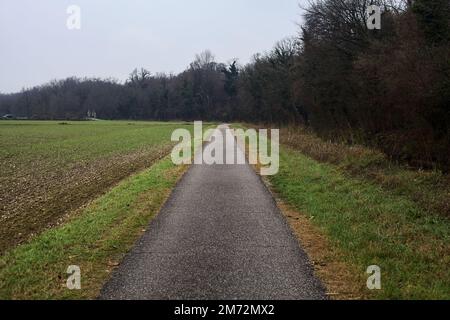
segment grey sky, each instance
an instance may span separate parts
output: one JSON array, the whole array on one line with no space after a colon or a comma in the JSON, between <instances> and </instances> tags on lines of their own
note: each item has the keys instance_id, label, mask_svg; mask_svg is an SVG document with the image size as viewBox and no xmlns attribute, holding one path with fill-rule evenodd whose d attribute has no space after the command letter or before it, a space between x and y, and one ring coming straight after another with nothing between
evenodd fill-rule
<instances>
[{"instance_id":1,"label":"grey sky","mask_svg":"<svg viewBox=\"0 0 450 320\"><path fill-rule=\"evenodd\" d=\"M113 0L0 0L0 93L19 91L23 88L70 76L111 77L124 80L135 67L144 67L153 72L180 72L188 66L196 53L209 49L215 54L218 61L228 61L237 57L242 64L248 62L253 54L269 50L277 40L297 34L298 30L296 23L301 22L301 11L298 6L299 0ZM81 9L81 30L70 31L66 27L67 14L66 10L69 5L78 5Z\"/></svg>"}]
</instances>

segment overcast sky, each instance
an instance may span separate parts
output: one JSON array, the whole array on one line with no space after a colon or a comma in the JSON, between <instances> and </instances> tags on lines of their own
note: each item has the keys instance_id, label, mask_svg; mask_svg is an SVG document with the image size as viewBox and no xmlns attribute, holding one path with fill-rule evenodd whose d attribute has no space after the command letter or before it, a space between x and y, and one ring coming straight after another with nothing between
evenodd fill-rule
<instances>
[{"instance_id":1,"label":"overcast sky","mask_svg":"<svg viewBox=\"0 0 450 320\"><path fill-rule=\"evenodd\" d=\"M226 62L237 57L241 64L247 63L254 53L267 51L279 40L285 37L296 35L298 31L297 23L301 22L301 11L298 6L299 0L95 0L0 0L0 92L6 93L18 91L23 88L41 84L53 79L65 78L69 76L108 77L124 80L135 67L145 67L153 73L160 72L177 73L185 69L197 53L209 48L215 55L217 61ZM66 11L69 5L78 5L81 10L81 30L70 30L65 26L69 15Z\"/></svg>"}]
</instances>

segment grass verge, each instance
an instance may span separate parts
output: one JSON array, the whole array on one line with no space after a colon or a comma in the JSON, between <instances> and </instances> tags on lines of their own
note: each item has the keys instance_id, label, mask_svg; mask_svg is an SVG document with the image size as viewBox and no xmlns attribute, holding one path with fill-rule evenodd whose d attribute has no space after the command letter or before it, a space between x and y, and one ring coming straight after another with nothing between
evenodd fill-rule
<instances>
[{"instance_id":1,"label":"grass verge","mask_svg":"<svg viewBox=\"0 0 450 320\"><path fill-rule=\"evenodd\" d=\"M370 180L357 179L349 176L338 166L327 163L321 163L287 147L282 147L280 154L280 172L268 179L276 193L302 217L315 228L315 234L325 236L328 253L336 253L336 256L328 255L329 261L342 262L347 266L340 270L322 272L317 272L329 289L339 296L339 290L349 285L342 286L338 281L360 281L349 286L354 288L353 294L357 297L364 297L380 299L450 299L450 275L448 271L450 249L449 244L450 226L447 219L427 212L419 203L413 201L409 196L389 191ZM369 265L377 265L381 267L382 275L382 289L374 291L365 290L366 270ZM338 274L349 270L357 274L339 278ZM300 235L296 229L302 243L306 240ZM313 239L311 246L319 246Z\"/></svg>"},{"instance_id":2,"label":"grass verge","mask_svg":"<svg viewBox=\"0 0 450 320\"><path fill-rule=\"evenodd\" d=\"M187 167L173 165L170 158L166 157L148 169L124 180L110 191L91 203L78 215L62 226L45 231L30 242L5 253L0 259L0 299L90 299L95 298L114 267L120 262L124 255L132 246L149 222L160 209L178 180ZM81 290L68 290L66 286L68 276L66 272L69 265L78 265L81 269Z\"/></svg>"}]
</instances>

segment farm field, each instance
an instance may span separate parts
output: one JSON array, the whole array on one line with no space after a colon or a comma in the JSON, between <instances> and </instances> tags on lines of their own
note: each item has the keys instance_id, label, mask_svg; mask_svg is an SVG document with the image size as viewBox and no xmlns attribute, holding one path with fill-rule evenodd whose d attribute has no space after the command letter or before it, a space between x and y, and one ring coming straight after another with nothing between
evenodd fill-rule
<instances>
[{"instance_id":1,"label":"farm field","mask_svg":"<svg viewBox=\"0 0 450 320\"><path fill-rule=\"evenodd\" d=\"M120 263L127 252L134 246L135 242L146 230L150 222L157 214L177 182L186 170L186 166L175 166L169 156L154 164L149 168L132 175L120 182L101 196L82 208L64 224L44 231L30 241L11 250L0 256L0 300L7 299L93 299L97 298L103 285L113 271ZM67 268L72 265L79 266L82 272L81 290L67 290Z\"/></svg>"},{"instance_id":2,"label":"farm field","mask_svg":"<svg viewBox=\"0 0 450 320\"><path fill-rule=\"evenodd\" d=\"M131 174L147 167L168 154L173 144L170 140L172 130L182 127L190 128L190 124L173 122L168 123L116 121L75 122L41 121L0 121L0 254L48 228L62 223L81 207L102 194L118 182Z\"/></svg>"}]
</instances>

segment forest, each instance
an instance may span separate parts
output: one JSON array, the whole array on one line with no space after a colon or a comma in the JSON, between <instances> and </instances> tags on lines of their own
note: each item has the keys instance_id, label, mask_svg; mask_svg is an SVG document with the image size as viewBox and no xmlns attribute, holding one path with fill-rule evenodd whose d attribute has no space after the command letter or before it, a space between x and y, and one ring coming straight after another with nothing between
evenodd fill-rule
<instances>
[{"instance_id":1,"label":"forest","mask_svg":"<svg viewBox=\"0 0 450 320\"><path fill-rule=\"evenodd\" d=\"M447 172L450 168L450 4L448 0L313 0L304 10L303 21L297 36L281 40L268 52L256 54L248 65L240 65L237 60L230 63L217 62L211 52L207 50L197 55L188 68L179 74L153 74L144 68L135 69L124 83L113 79L78 78L72 77L25 89L17 94L0 94L0 115L11 114L30 119L81 120L94 113L100 119L159 120L212 120L230 122L240 121L273 126L304 126L325 139L354 144L361 144L380 149L393 159L421 168L437 168ZM369 30L366 25L366 7L375 3L382 8L381 30Z\"/></svg>"}]
</instances>

